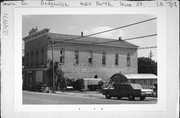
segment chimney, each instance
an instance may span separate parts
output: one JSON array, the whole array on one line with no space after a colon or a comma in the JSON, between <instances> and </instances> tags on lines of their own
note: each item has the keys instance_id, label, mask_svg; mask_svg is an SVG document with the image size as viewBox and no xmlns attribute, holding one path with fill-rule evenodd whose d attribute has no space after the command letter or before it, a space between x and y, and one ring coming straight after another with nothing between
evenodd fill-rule
<instances>
[{"instance_id":1,"label":"chimney","mask_svg":"<svg viewBox=\"0 0 180 118\"><path fill-rule=\"evenodd\" d=\"M119 40L122 40L121 36L120 38L119 36Z\"/></svg>"},{"instance_id":2,"label":"chimney","mask_svg":"<svg viewBox=\"0 0 180 118\"><path fill-rule=\"evenodd\" d=\"M81 32L81 37L83 37L83 32Z\"/></svg>"}]
</instances>

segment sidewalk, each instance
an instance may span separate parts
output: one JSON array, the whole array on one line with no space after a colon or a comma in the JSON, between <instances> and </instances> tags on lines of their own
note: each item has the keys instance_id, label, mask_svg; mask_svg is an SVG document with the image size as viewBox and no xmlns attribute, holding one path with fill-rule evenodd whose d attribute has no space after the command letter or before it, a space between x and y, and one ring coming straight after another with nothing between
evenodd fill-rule
<instances>
[{"instance_id":1,"label":"sidewalk","mask_svg":"<svg viewBox=\"0 0 180 118\"><path fill-rule=\"evenodd\" d=\"M60 91L56 91L57 94L69 95L78 96L91 97L102 97L103 96L102 93L101 93L97 91L66 91L64 92Z\"/></svg>"}]
</instances>

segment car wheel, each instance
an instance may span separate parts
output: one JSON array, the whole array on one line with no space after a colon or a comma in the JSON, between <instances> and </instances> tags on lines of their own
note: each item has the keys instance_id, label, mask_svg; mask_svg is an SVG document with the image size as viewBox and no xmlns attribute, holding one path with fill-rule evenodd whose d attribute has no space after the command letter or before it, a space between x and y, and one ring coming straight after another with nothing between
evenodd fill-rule
<instances>
[{"instance_id":1,"label":"car wheel","mask_svg":"<svg viewBox=\"0 0 180 118\"><path fill-rule=\"evenodd\" d=\"M123 97L118 97L116 98L121 99Z\"/></svg>"},{"instance_id":2,"label":"car wheel","mask_svg":"<svg viewBox=\"0 0 180 118\"><path fill-rule=\"evenodd\" d=\"M129 100L134 100L136 98L132 95L129 95Z\"/></svg>"},{"instance_id":3,"label":"car wheel","mask_svg":"<svg viewBox=\"0 0 180 118\"><path fill-rule=\"evenodd\" d=\"M145 96L141 96L140 99L142 102L145 98Z\"/></svg>"},{"instance_id":4,"label":"car wheel","mask_svg":"<svg viewBox=\"0 0 180 118\"><path fill-rule=\"evenodd\" d=\"M112 96L108 93L106 93L105 97L106 95L106 99L110 99L111 97Z\"/></svg>"}]
</instances>

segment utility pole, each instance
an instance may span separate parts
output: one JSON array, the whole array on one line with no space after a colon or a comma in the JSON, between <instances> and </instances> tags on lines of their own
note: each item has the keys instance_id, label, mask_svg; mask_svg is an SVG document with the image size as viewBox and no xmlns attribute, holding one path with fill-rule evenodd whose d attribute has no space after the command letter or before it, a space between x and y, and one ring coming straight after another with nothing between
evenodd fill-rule
<instances>
[{"instance_id":1,"label":"utility pole","mask_svg":"<svg viewBox=\"0 0 180 118\"><path fill-rule=\"evenodd\" d=\"M149 58L152 59L153 55L151 50L150 49Z\"/></svg>"},{"instance_id":2,"label":"utility pole","mask_svg":"<svg viewBox=\"0 0 180 118\"><path fill-rule=\"evenodd\" d=\"M51 42L52 52L52 65L53 77L52 75L53 85L52 91L54 94L55 90L55 84L54 71L54 46L55 42L54 42L53 38L51 38Z\"/></svg>"}]
</instances>

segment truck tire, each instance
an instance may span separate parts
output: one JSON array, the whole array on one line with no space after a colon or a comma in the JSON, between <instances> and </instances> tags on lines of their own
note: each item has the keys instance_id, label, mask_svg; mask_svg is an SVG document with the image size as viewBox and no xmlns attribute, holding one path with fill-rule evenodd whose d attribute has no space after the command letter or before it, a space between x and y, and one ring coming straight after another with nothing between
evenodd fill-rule
<instances>
[{"instance_id":1,"label":"truck tire","mask_svg":"<svg viewBox=\"0 0 180 118\"><path fill-rule=\"evenodd\" d=\"M106 98L107 99L111 99L111 95L108 93L105 94Z\"/></svg>"},{"instance_id":2,"label":"truck tire","mask_svg":"<svg viewBox=\"0 0 180 118\"><path fill-rule=\"evenodd\" d=\"M140 99L142 102L145 98L145 96L141 96Z\"/></svg>"},{"instance_id":3,"label":"truck tire","mask_svg":"<svg viewBox=\"0 0 180 118\"><path fill-rule=\"evenodd\" d=\"M128 96L129 100L134 100L136 98L131 94Z\"/></svg>"}]
</instances>

